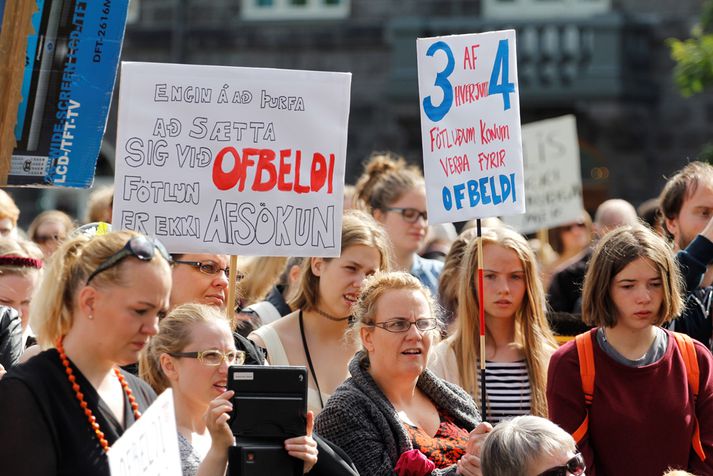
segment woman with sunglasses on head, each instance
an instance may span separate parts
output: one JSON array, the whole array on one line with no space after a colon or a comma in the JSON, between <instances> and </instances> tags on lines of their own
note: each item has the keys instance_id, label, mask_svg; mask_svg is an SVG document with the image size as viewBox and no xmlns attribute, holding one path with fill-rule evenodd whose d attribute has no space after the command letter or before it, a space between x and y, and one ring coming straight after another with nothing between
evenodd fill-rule
<instances>
[{"instance_id":1,"label":"woman with sunglasses on head","mask_svg":"<svg viewBox=\"0 0 713 476\"><path fill-rule=\"evenodd\" d=\"M548 231L548 240L554 255L544 262L542 268L545 290L549 287L550 279L553 272L572 260L583 251L590 246L592 239L592 223L591 218L587 212L582 210L582 214L581 219L553 228Z\"/></svg>"},{"instance_id":2,"label":"woman with sunglasses on head","mask_svg":"<svg viewBox=\"0 0 713 476\"><path fill-rule=\"evenodd\" d=\"M343 337L348 327L353 305L356 301L363 281L366 277L389 266L389 244L385 232L369 215L358 211L350 211L343 217L341 239L341 255L337 258L312 257L303 262L300 283L296 293L289 303L294 312L268 325L260 327L248 337L267 350L267 359L271 365L298 365L307 367L309 371L308 408L316 413L321 410L334 389L348 377L347 365L357 349L350 343L344 341Z\"/></svg>"},{"instance_id":3,"label":"woman with sunglasses on head","mask_svg":"<svg viewBox=\"0 0 713 476\"><path fill-rule=\"evenodd\" d=\"M198 304L186 304L175 308L159 323L159 333L153 338L141 358L140 371L142 377L159 393L170 387L173 391L183 476L224 476L228 460L228 450L235 442L228 421L232 408L233 391L227 390L229 365L241 365L245 358L245 353L236 349L229 322L215 307ZM313 467L317 460L317 444L311 437L313 414L308 413L306 435L286 440L285 447L290 455L303 460L305 473Z\"/></svg>"},{"instance_id":4,"label":"woman with sunglasses on head","mask_svg":"<svg viewBox=\"0 0 713 476\"><path fill-rule=\"evenodd\" d=\"M475 448L482 435L471 433L479 422L480 418L472 398L461 389L436 377L426 367L432 344L439 334L435 305L428 291L415 277L403 272L378 273L366 281L353 311L355 320L348 336L360 343L362 350L358 352L349 364L350 377L338 388L316 420L316 431L342 448L350 457L361 474L374 476L399 475L431 475L452 474L479 475L479 460Z\"/></svg>"},{"instance_id":5,"label":"woman with sunglasses on head","mask_svg":"<svg viewBox=\"0 0 713 476\"><path fill-rule=\"evenodd\" d=\"M361 207L366 209L386 230L392 245L392 269L409 272L420 280L429 290L433 296L437 296L438 288L438 280L443 268L443 262L422 258L417 254L424 244L428 228L426 205L425 182L420 170L413 166L408 166L403 158L391 153L373 153L365 167L364 173L356 185L356 195Z\"/></svg>"},{"instance_id":6,"label":"woman with sunglasses on head","mask_svg":"<svg viewBox=\"0 0 713 476\"><path fill-rule=\"evenodd\" d=\"M481 456L483 474L487 476L584 476L586 467L582 455L578 453L573 438L565 431L547 419L534 416L522 416L502 421L488 435L483 445Z\"/></svg>"},{"instance_id":7,"label":"woman with sunglasses on head","mask_svg":"<svg viewBox=\"0 0 713 476\"><path fill-rule=\"evenodd\" d=\"M32 326L42 347L47 349L24 364L14 366L0 382L0 458L3 474L42 476L72 474L109 475L107 453L110 447L153 401L156 395L146 383L118 368L136 361L139 353L157 331L158 318L167 310L171 279L167 253L160 243L133 232L117 232L92 237L81 235L64 243L50 261L37 294L32 303Z\"/></svg>"},{"instance_id":8,"label":"woman with sunglasses on head","mask_svg":"<svg viewBox=\"0 0 713 476\"><path fill-rule=\"evenodd\" d=\"M547 417L546 380L549 358L556 348L556 343L546 320L544 290L538 273L534 254L522 235L505 226L482 229L482 240L485 335L486 372L485 377L487 408L481 409L487 421L494 424L507 417L529 414ZM429 367L437 375L465 389L476 401L481 402L480 375L480 302L478 292L479 240L473 237L465 251L459 291L455 333L438 345Z\"/></svg>"},{"instance_id":9,"label":"woman with sunglasses on head","mask_svg":"<svg viewBox=\"0 0 713 476\"><path fill-rule=\"evenodd\" d=\"M621 227L604 236L595 248L584 280L582 314L584 322L597 327L562 346L552 357L549 369L547 392L550 419L572 434L585 458L590 475L660 475L669 467L683 469L702 475L713 475L713 357L708 349L697 341L687 342L685 337L659 327L681 313L683 307L680 273L670 248L658 235L643 225ZM585 401L585 391L588 374L593 379Z\"/></svg>"}]
</instances>

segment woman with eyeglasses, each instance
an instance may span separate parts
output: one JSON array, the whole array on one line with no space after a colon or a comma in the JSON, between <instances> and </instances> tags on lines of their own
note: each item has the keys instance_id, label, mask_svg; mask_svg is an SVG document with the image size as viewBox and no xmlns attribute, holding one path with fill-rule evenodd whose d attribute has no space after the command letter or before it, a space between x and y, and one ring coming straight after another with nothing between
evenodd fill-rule
<instances>
[{"instance_id":1,"label":"woman with eyeglasses","mask_svg":"<svg viewBox=\"0 0 713 476\"><path fill-rule=\"evenodd\" d=\"M159 331L141 357L140 374L159 393L170 387L173 391L183 476L196 476L225 475L228 459L228 449L235 442L228 422L232 407L231 399L234 393L228 390L228 366L241 365L245 358L245 353L236 349L229 322L215 307L198 304L185 304L174 309L159 323ZM305 436L285 440L285 447L290 455L304 461L304 473L308 472L317 461L317 445L311 435L313 414L309 412Z\"/></svg>"},{"instance_id":2,"label":"woman with eyeglasses","mask_svg":"<svg viewBox=\"0 0 713 476\"><path fill-rule=\"evenodd\" d=\"M486 420L494 424L505 418L528 414L547 417L546 380L549 359L557 346L548 324L545 313L546 305L543 287L538 273L534 254L523 236L506 226L482 229L483 306L485 325L485 351L486 365L485 380L486 408L480 408ZM473 236L464 253L457 303L456 332L437 345L429 367L435 374L463 388L478 402L482 401L480 383L480 303L478 292L479 240Z\"/></svg>"},{"instance_id":3,"label":"woman with eyeglasses","mask_svg":"<svg viewBox=\"0 0 713 476\"><path fill-rule=\"evenodd\" d=\"M360 342L361 348L349 364L350 377L334 393L321 413L317 416L315 428L319 435L330 439L348 454L361 474L377 476L413 474L426 475L457 474L478 475L479 455L473 454L477 442L483 435L471 433L479 422L479 414L471 397L461 389L436 377L426 367L433 341L438 338L439 332L434 303L428 291L416 278L405 272L378 273L366 281L353 310L355 321L347 336Z\"/></svg>"},{"instance_id":4,"label":"woman with eyeglasses","mask_svg":"<svg viewBox=\"0 0 713 476\"><path fill-rule=\"evenodd\" d=\"M352 307L356 301L365 278L380 270L389 269L389 244L385 232L372 218L363 212L351 210L343 217L341 239L341 255L336 258L313 257L304 260L298 289L289 302L291 308L296 311L268 325L260 327L248 337L267 350L267 359L271 365L298 365L309 369L308 408L316 414L322 409L332 393L348 376L347 365L358 348L343 339L352 314Z\"/></svg>"},{"instance_id":5,"label":"woman with eyeglasses","mask_svg":"<svg viewBox=\"0 0 713 476\"><path fill-rule=\"evenodd\" d=\"M422 258L417 253L423 247L428 229L426 205L425 182L420 170L413 166L408 166L403 158L391 153L373 153L365 167L364 173L356 185L356 196L361 208L365 208L386 230L392 245L392 269L409 272L420 280L429 290L433 296L438 296L438 280L443 268L443 262Z\"/></svg>"},{"instance_id":6,"label":"woman with eyeglasses","mask_svg":"<svg viewBox=\"0 0 713 476\"><path fill-rule=\"evenodd\" d=\"M91 237L84 233L64 243L50 261L31 309L31 324L44 351L23 364L13 367L0 382L0 456L3 474L43 476L73 474L109 476L107 453L112 445L141 415L155 398L155 393L145 382L122 370L120 366L135 362L151 336L156 335L159 316L166 312L171 283L168 255L160 243L133 232L116 232Z\"/></svg>"},{"instance_id":7,"label":"woman with eyeglasses","mask_svg":"<svg viewBox=\"0 0 713 476\"><path fill-rule=\"evenodd\" d=\"M584 476L586 467L582 455L578 452L573 438L561 428L547 419L534 416L522 416L502 421L488 435L483 445L481 456L483 474L487 476Z\"/></svg>"},{"instance_id":8,"label":"woman with eyeglasses","mask_svg":"<svg viewBox=\"0 0 713 476\"><path fill-rule=\"evenodd\" d=\"M605 235L595 248L584 280L582 310L583 322L597 327L560 347L552 357L549 368L547 395L550 419L573 435L585 459L590 475L661 475L668 468L685 469L697 475L713 475L713 356L703 344L669 331L661 326L680 314L683 308L680 273L669 245L646 226L636 225L621 227Z\"/></svg>"}]
</instances>

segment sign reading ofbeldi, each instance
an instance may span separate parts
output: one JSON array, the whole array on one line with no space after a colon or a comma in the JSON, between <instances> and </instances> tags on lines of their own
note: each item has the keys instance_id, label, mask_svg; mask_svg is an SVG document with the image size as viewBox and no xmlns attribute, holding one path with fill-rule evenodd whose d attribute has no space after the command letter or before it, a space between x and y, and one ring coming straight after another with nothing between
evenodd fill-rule
<instances>
[{"instance_id":1,"label":"sign reading ofbeldi","mask_svg":"<svg viewBox=\"0 0 713 476\"><path fill-rule=\"evenodd\" d=\"M136 230L160 238L171 252L181 253L190 252L280 256L338 256L340 252L343 191L351 74L233 67L138 63L122 63L116 162L114 218L119 228Z\"/></svg>"},{"instance_id":2,"label":"sign reading ofbeldi","mask_svg":"<svg viewBox=\"0 0 713 476\"><path fill-rule=\"evenodd\" d=\"M525 201L516 56L515 30L419 39L417 45L423 155L428 201L429 222L436 223L463 221L471 219L524 213Z\"/></svg>"}]
</instances>

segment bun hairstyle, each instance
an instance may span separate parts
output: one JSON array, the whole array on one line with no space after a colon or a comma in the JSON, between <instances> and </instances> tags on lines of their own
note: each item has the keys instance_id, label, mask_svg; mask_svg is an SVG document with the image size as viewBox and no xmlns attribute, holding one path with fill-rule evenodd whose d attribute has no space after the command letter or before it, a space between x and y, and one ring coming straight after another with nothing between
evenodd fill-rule
<instances>
[{"instance_id":1,"label":"bun hairstyle","mask_svg":"<svg viewBox=\"0 0 713 476\"><path fill-rule=\"evenodd\" d=\"M36 332L39 343L44 349L54 347L57 338L65 335L73 325L74 301L77 291L86 284L87 277L110 257L122 249L131 238L139 234L131 231L122 231L93 236L80 234L64 242L49 260L42 280L31 304L31 327ZM92 286L97 287L124 284L128 278L122 271L126 259L97 275L92 281ZM155 253L150 262L155 263L163 262L168 269L168 265L159 253Z\"/></svg>"},{"instance_id":2,"label":"bun hairstyle","mask_svg":"<svg viewBox=\"0 0 713 476\"><path fill-rule=\"evenodd\" d=\"M359 207L373 214L374 210L385 210L410 190L424 187L425 182L420 169L412 165L408 165L402 156L389 152L373 152L365 166L364 172L355 185L356 199Z\"/></svg>"}]
</instances>

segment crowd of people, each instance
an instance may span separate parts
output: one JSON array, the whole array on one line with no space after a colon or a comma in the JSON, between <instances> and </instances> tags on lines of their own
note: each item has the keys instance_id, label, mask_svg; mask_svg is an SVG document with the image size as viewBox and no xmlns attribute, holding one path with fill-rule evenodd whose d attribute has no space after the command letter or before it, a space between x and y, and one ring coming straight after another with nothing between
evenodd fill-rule
<instances>
[{"instance_id":1,"label":"crowd of people","mask_svg":"<svg viewBox=\"0 0 713 476\"><path fill-rule=\"evenodd\" d=\"M608 199L591 215L580 209L578 220L551 229L545 242L527 238L495 219L485 220L480 236L473 225L428 227L425 182L420 171L393 153L374 153L355 186L346 188L340 256L240 259L237 299L229 303L229 256L217 254L170 254L159 241L132 231L111 230L111 196L103 190L88 224L81 226L57 209L40 213L25 232L18 229L19 210L8 193L0 190L0 457L3 475L109 475L107 451L164 390L171 388L183 475L225 475L234 438L229 422L236 397L228 387L228 367L236 365L303 366L307 371L307 415L299 434L280 443L306 475L412 475L519 476L713 474L713 165L692 161L668 180L655 202L656 213L639 216L630 202ZM235 318L226 318L226 308L235 309Z\"/></svg>"}]
</instances>

